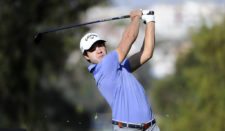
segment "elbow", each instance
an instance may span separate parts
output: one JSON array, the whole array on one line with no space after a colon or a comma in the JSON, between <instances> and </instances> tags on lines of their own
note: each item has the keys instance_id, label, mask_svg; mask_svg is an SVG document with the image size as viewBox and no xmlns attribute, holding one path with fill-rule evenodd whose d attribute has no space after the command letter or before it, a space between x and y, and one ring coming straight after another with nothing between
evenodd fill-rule
<instances>
[{"instance_id":1,"label":"elbow","mask_svg":"<svg viewBox=\"0 0 225 131\"><path fill-rule=\"evenodd\" d=\"M153 53L150 53L147 58L149 60L153 57Z\"/></svg>"},{"instance_id":2,"label":"elbow","mask_svg":"<svg viewBox=\"0 0 225 131\"><path fill-rule=\"evenodd\" d=\"M143 64L145 63L153 57L153 54L148 52L148 53L143 52L141 56L140 63Z\"/></svg>"},{"instance_id":3,"label":"elbow","mask_svg":"<svg viewBox=\"0 0 225 131\"><path fill-rule=\"evenodd\" d=\"M151 52L144 54L144 57L143 57L145 60L146 61L150 60L153 56L153 53L149 53Z\"/></svg>"},{"instance_id":4,"label":"elbow","mask_svg":"<svg viewBox=\"0 0 225 131\"><path fill-rule=\"evenodd\" d=\"M153 58L153 53L151 53L151 56L150 54L149 59Z\"/></svg>"}]
</instances>

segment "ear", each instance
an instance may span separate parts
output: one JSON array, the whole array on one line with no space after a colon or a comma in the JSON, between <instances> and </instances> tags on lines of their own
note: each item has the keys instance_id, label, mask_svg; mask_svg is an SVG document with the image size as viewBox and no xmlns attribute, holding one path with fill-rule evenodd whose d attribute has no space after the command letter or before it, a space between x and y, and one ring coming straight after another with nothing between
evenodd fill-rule
<instances>
[{"instance_id":1,"label":"ear","mask_svg":"<svg viewBox=\"0 0 225 131\"><path fill-rule=\"evenodd\" d=\"M85 56L84 54L85 59L89 61L90 59L86 53Z\"/></svg>"}]
</instances>

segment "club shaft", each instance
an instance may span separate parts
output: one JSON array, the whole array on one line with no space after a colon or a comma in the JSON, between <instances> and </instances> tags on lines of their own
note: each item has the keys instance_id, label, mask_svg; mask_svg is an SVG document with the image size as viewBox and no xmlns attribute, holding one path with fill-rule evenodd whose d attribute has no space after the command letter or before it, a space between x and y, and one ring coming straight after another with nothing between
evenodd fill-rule
<instances>
[{"instance_id":1,"label":"club shaft","mask_svg":"<svg viewBox=\"0 0 225 131\"><path fill-rule=\"evenodd\" d=\"M103 19L95 21L88 22L80 24L75 24L59 27L50 29L44 30L46 31L38 32L42 34L53 32L54 32L67 29L72 28L73 28L86 25L98 23L102 22L115 20L128 18L131 16L127 15L125 15L124 16L109 18L107 19Z\"/></svg>"},{"instance_id":2,"label":"club shaft","mask_svg":"<svg viewBox=\"0 0 225 131\"><path fill-rule=\"evenodd\" d=\"M80 24L73 24L59 27L53 28L48 29L41 32L38 32L34 37L35 43L39 43L42 38L44 34L52 32L54 32L67 29L74 28L86 25L98 23L108 21L116 20L121 19L130 18L130 15L126 15L122 16L116 17L111 18L98 20L84 23ZM154 11L149 11L148 15L154 15Z\"/></svg>"}]
</instances>

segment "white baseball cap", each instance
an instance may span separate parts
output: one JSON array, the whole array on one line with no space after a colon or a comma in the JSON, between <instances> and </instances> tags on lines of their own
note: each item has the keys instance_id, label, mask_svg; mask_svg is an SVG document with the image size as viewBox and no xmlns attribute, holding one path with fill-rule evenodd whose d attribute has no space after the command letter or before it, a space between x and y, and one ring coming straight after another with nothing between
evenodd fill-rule
<instances>
[{"instance_id":1,"label":"white baseball cap","mask_svg":"<svg viewBox=\"0 0 225 131\"><path fill-rule=\"evenodd\" d=\"M83 54L85 50L86 50L90 49L93 44L98 41L104 41L105 43L105 40L101 39L98 34L94 33L87 33L87 34L83 36L80 42L80 49L82 53Z\"/></svg>"}]
</instances>

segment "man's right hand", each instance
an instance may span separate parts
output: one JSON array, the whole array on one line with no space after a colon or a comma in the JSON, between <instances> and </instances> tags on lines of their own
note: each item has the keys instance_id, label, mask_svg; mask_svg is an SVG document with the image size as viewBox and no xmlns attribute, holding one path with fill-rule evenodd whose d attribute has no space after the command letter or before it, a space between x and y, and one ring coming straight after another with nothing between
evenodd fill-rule
<instances>
[{"instance_id":1,"label":"man's right hand","mask_svg":"<svg viewBox=\"0 0 225 131\"><path fill-rule=\"evenodd\" d=\"M142 15L142 11L140 10L134 10L130 12L130 17L132 21L134 18L136 18L140 19Z\"/></svg>"}]
</instances>

